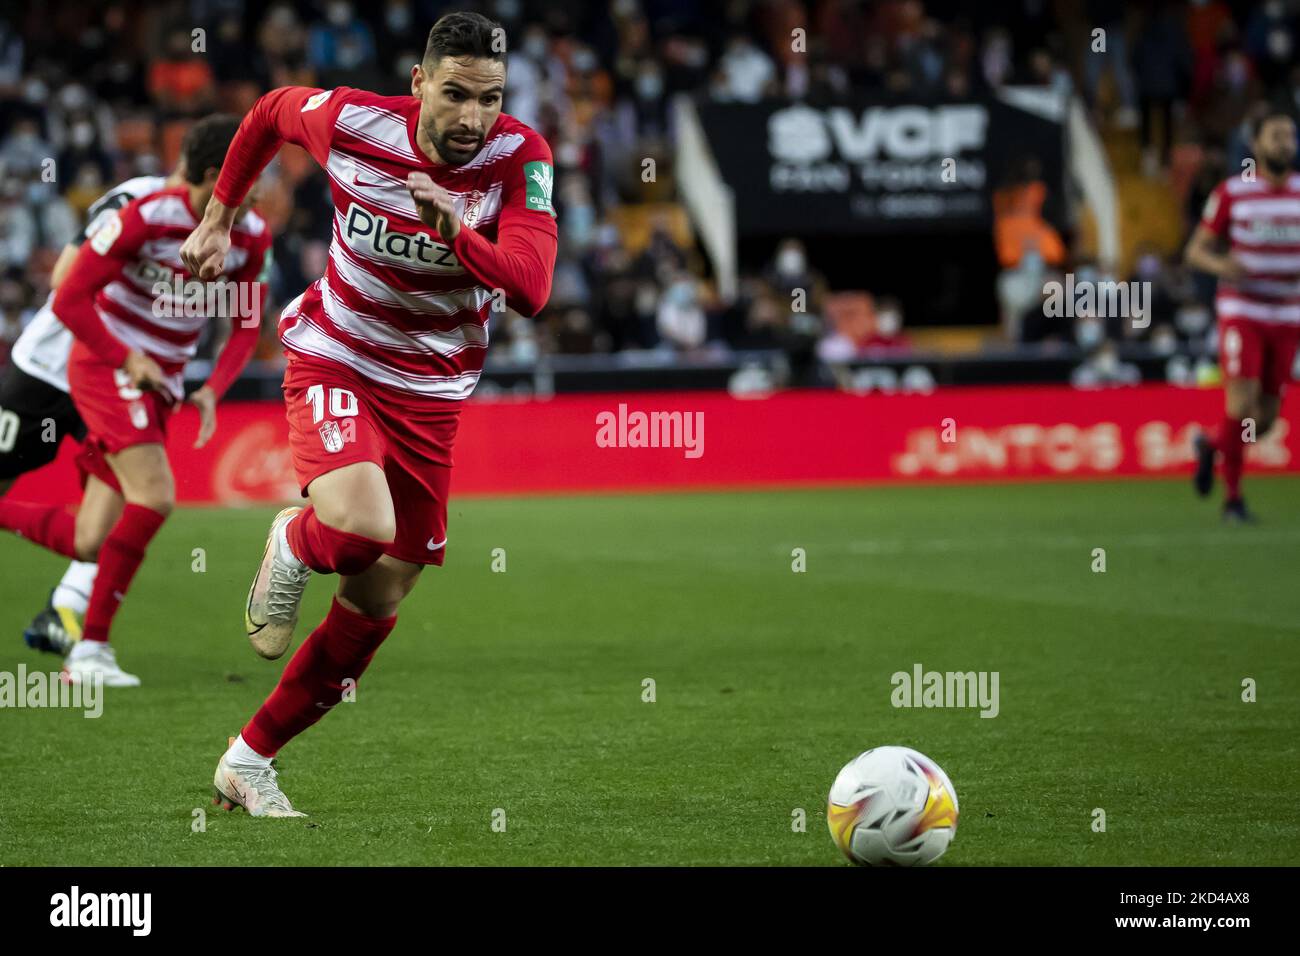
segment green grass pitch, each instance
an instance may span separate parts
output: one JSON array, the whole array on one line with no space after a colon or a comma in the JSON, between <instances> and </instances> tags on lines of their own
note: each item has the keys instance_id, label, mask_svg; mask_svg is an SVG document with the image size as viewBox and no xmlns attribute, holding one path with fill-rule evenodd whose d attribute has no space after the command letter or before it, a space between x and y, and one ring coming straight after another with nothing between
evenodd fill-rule
<instances>
[{"instance_id":1,"label":"green grass pitch","mask_svg":"<svg viewBox=\"0 0 1300 956\"><path fill-rule=\"evenodd\" d=\"M1102 865L1291 864L1300 833L1293 795L1300 766L1300 479L1252 479L1248 491L1264 522L1254 527L1221 527L1215 504L1196 501L1184 482L1151 481L453 501L447 568L428 570L350 704L343 704L281 754L282 785L308 820L256 820L210 807L212 769L225 744L274 686L284 663L258 660L242 636L242 604L272 511L181 510L164 527L115 625L119 660L144 680L141 689L109 691L101 719L59 709L0 711L0 865L693 864L844 865L826 833L824 798L838 767L873 744L908 744L934 757L953 779L962 809L957 839L939 865ZM9 536L0 541L0 670L57 669L58 659L25 649L19 634L62 568L60 560ZM919 662L928 670L999 672L1000 714L986 720L974 710L893 708L890 676ZM332 582L318 578L309 587L297 642L325 612ZM806 572L792 572L792 549L806 549ZM1242 702L1243 679L1257 682L1257 702ZM1092 571L1094 548L1105 548L1106 573ZM1105 810L1106 832L1093 832L1094 808ZM505 550L506 572L491 570L496 548ZM206 571L193 571L194 549L204 548ZM645 679L654 680L654 702L643 701Z\"/></svg>"}]
</instances>

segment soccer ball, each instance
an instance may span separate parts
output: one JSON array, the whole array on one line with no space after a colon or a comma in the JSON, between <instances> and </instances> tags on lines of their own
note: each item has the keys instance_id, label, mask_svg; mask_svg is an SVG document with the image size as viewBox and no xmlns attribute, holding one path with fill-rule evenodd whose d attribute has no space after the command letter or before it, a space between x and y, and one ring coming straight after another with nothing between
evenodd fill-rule
<instances>
[{"instance_id":1,"label":"soccer ball","mask_svg":"<svg viewBox=\"0 0 1300 956\"><path fill-rule=\"evenodd\" d=\"M851 862L862 865L925 865L941 857L956 834L958 814L957 794L945 772L933 761L917 751L901 746L881 746L860 754L839 772L830 791L826 817L833 841Z\"/></svg>"}]
</instances>

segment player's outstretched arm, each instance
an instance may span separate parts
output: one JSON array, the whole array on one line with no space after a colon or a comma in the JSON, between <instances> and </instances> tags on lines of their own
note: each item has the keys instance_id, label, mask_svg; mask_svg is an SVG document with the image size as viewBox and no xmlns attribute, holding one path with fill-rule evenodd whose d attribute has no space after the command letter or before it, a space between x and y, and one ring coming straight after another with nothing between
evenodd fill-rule
<instances>
[{"instance_id":1,"label":"player's outstretched arm","mask_svg":"<svg viewBox=\"0 0 1300 956\"><path fill-rule=\"evenodd\" d=\"M303 87L281 87L260 97L242 121L228 149L215 187L200 224L182 245L181 258L187 269L201 280L211 281L221 272L229 245L229 234L237 212L255 181L283 144L292 143L306 148L321 165L325 165L338 108L344 97L345 89L327 91Z\"/></svg>"}]
</instances>

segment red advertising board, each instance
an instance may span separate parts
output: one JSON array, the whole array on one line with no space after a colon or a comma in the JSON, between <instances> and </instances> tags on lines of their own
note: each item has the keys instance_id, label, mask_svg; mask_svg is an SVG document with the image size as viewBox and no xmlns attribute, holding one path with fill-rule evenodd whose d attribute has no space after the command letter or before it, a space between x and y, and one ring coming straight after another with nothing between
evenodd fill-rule
<instances>
[{"instance_id":1,"label":"red advertising board","mask_svg":"<svg viewBox=\"0 0 1300 956\"><path fill-rule=\"evenodd\" d=\"M723 393L687 392L558 396L550 399L472 401L464 407L452 485L454 494L503 494L600 490L639 490L907 481L976 481L1186 474L1190 466L1190 438L1196 426L1216 423L1222 418L1222 392L1155 385L1090 391L1055 386L942 389L927 394L855 395L829 391L796 391L742 400ZM222 405L217 436L201 451L191 448L198 419L191 409L174 417L169 447L181 502L231 504L280 502L297 497L281 405L265 402ZM1265 472L1300 471L1300 439L1290 423L1300 419L1300 396L1292 388L1280 420L1267 438L1248 446L1249 468ZM22 479L11 495L30 500L71 501L78 491L68 446L54 465Z\"/></svg>"}]
</instances>

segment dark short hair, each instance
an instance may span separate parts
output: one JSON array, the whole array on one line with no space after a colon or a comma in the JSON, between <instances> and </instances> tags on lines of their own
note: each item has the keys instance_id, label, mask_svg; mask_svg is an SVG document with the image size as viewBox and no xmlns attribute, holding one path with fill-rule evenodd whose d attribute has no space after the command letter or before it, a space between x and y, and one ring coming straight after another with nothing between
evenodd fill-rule
<instances>
[{"instance_id":1,"label":"dark short hair","mask_svg":"<svg viewBox=\"0 0 1300 956\"><path fill-rule=\"evenodd\" d=\"M221 167L230 144L240 124L239 118L229 114L213 114L196 121L186 132L181 143L181 153L185 166L185 177L188 182L196 185L202 182L208 169Z\"/></svg>"},{"instance_id":2,"label":"dark short hair","mask_svg":"<svg viewBox=\"0 0 1300 956\"><path fill-rule=\"evenodd\" d=\"M433 67L444 57L463 57L486 58L505 62L505 30L500 24L478 13L470 12L453 12L440 17L430 30L423 59L425 66Z\"/></svg>"},{"instance_id":3,"label":"dark short hair","mask_svg":"<svg viewBox=\"0 0 1300 956\"><path fill-rule=\"evenodd\" d=\"M1252 140L1258 139L1267 123L1276 119L1284 119L1295 122L1295 118L1289 111L1279 108L1268 108L1255 117L1250 127Z\"/></svg>"}]
</instances>

